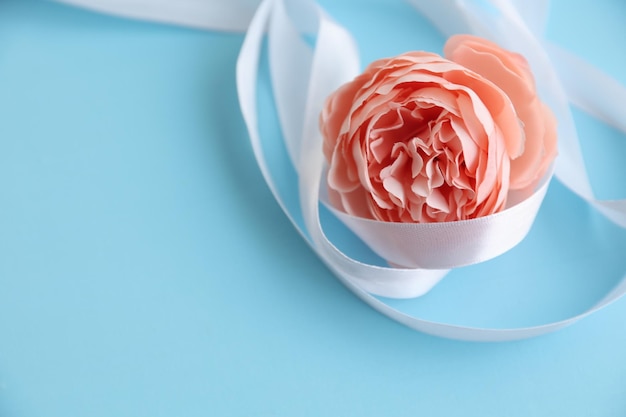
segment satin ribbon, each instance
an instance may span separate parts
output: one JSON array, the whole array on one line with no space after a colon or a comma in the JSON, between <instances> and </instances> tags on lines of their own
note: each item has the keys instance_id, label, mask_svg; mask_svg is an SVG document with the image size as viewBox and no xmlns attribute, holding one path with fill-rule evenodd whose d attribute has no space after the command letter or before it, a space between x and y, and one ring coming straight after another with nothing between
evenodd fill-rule
<instances>
[{"instance_id":1,"label":"satin ribbon","mask_svg":"<svg viewBox=\"0 0 626 417\"><path fill-rule=\"evenodd\" d=\"M427 291L441 279L450 268L489 259L512 247L524 237L542 200L549 178L529 198L499 214L465 224L466 230L461 236L487 236L479 250L466 253L448 250L459 244L459 224L419 227L363 221L341 213L335 213L366 241L385 236L376 250L394 263L430 269L388 268L365 264L345 255L324 235L319 216L320 190L324 164L317 124L317 118L325 97L342 83L354 77L359 69L357 49L349 33L329 17L312 1L263 0L251 21L248 21L256 2L241 0L226 7L221 1L200 1L62 0L67 2L117 14L217 30L248 30L237 63L237 82L239 99L254 153L267 184L288 217L319 256L346 286L366 302L384 314L416 330L447 338L481 341L498 341L528 338L560 329L606 306L626 293L626 277L602 300L590 309L569 319L534 327L510 329L473 328L433 322L407 315L390 307L371 294L398 297L416 297ZM527 57L535 74L542 99L549 104L559 119L559 156L555 168L558 179L617 224L626 228L626 200L598 200L594 197L584 165L569 106L570 101L625 132L625 109L608 105L603 98L612 97L614 103L626 99L626 89L590 65L542 39L548 2L523 2L519 0L493 0L481 3L461 0L410 0L415 7L434 22L444 35L467 32L491 39L507 48L519 51ZM286 149L298 173L301 214L287 207L272 176L265 157L257 120L256 97L259 62L263 41L267 35L273 90ZM427 256L408 261L401 249L408 245L393 246L399 235L406 242L422 246ZM558 57L560 63L578 63L575 67L552 64L551 57ZM504 227L512 222L523 224L513 233ZM314 36L316 40L314 49L304 40L303 35ZM302 215L303 226L294 219Z\"/></svg>"},{"instance_id":2,"label":"satin ribbon","mask_svg":"<svg viewBox=\"0 0 626 417\"><path fill-rule=\"evenodd\" d=\"M245 32L250 22L258 5L259 0L230 0L226 1L216 0L56 0L63 3L118 16L191 27L208 30L240 32Z\"/></svg>"}]
</instances>

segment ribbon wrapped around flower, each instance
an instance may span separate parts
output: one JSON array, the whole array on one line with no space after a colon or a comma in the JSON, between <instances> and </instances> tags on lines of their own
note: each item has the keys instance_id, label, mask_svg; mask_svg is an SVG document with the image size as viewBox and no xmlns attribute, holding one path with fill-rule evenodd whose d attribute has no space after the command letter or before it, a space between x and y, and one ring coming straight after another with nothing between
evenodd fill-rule
<instances>
[{"instance_id":1,"label":"ribbon wrapped around flower","mask_svg":"<svg viewBox=\"0 0 626 417\"><path fill-rule=\"evenodd\" d=\"M289 218L318 255L347 287L378 311L414 329L439 336L467 340L498 341L532 337L562 328L618 299L626 293L626 278L592 308L567 319L534 327L510 329L473 328L429 321L396 310L375 295L403 298L421 296L436 284L450 269L491 259L511 249L523 239L532 225L554 171L561 182L619 226L626 227L626 200L596 200L587 176L569 107L570 101L626 133L625 109L609 104L626 101L626 89L591 66L543 39L541 31L548 6L548 1L490 0L485 2L408 0L449 39L443 51L445 59L431 52L413 52L373 62L361 74L356 45L348 32L325 14L312 0L237 0L226 5L219 0L202 2L184 1L61 0L113 13L216 30L247 30L237 65L237 86L241 108L256 158L266 183ZM257 104L260 61L266 37L273 94L286 149L296 171L299 204L293 204L277 184L265 154ZM347 255L326 237L320 219L320 201L324 202L334 215L393 267L365 263Z\"/></svg>"},{"instance_id":2,"label":"ribbon wrapped around flower","mask_svg":"<svg viewBox=\"0 0 626 417\"><path fill-rule=\"evenodd\" d=\"M444 50L448 60L430 52L411 52L392 58L379 60L369 65L363 73L331 94L321 114L320 128L324 138L323 149L328 167L328 191L330 203L335 209L355 217L385 222L420 223L455 222L489 216L515 204L516 200L533 194L548 171L556 155L556 121L550 110L537 96L533 77L525 59L484 39L466 35L449 38ZM436 236L426 240L421 236L414 242L402 241L399 246L397 233L387 225L353 221L344 216L345 222L377 252L393 264L413 268L436 264L436 257L420 246L424 244L446 258L455 252L454 259L446 262L459 266L475 262L474 249L489 243L489 231L482 226L468 239L461 223L446 225L453 237L442 240ZM511 225L499 226L506 231L520 224L520 219L510 218ZM458 259L459 252L473 254L468 259Z\"/></svg>"}]
</instances>

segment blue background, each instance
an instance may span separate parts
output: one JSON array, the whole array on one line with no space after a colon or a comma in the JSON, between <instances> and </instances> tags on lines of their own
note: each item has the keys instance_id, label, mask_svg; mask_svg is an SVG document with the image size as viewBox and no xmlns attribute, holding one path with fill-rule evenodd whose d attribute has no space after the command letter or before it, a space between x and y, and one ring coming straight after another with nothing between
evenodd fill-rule
<instances>
[{"instance_id":1,"label":"blue background","mask_svg":"<svg viewBox=\"0 0 626 417\"><path fill-rule=\"evenodd\" d=\"M626 299L558 333L526 341L496 344L467 343L440 339L413 332L376 313L347 291L317 259L273 201L254 162L236 100L233 69L243 35L211 33L102 16L51 2L4 0L0 2L0 417L39 416L453 416L626 416ZM513 251L489 263L456 271L426 296L416 301L391 303L424 317L464 324L502 327L541 323L581 312L599 299L626 271L626 233L609 224L555 182L529 238ZM600 2L554 0L547 36L626 83L625 4L617 0ZM324 1L329 12L356 35L364 62L410 49L440 50L443 41L423 19L400 1ZM625 137L581 112L574 111L594 186L601 198L626 198Z\"/></svg>"}]
</instances>

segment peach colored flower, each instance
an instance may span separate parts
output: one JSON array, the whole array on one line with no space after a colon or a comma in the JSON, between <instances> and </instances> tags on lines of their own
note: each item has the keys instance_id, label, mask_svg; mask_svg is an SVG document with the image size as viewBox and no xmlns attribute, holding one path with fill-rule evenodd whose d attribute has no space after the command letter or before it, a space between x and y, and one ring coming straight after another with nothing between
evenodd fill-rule
<instances>
[{"instance_id":1,"label":"peach colored flower","mask_svg":"<svg viewBox=\"0 0 626 417\"><path fill-rule=\"evenodd\" d=\"M320 127L324 138L323 151L328 163L328 184L331 203L338 208L355 216L393 222L438 222L462 220L488 215L504 209L511 182L521 189L534 182L550 164L551 151L556 135L549 110L536 98L532 78L524 61L515 55L496 47L491 55L503 62L499 68L508 75L515 74L526 83L511 88L516 101L509 97L505 89L498 86L497 82L508 83L505 75L499 75L493 83L489 77L460 64L431 53L411 52L393 58L378 60L369 65L362 74L340 88L329 97L320 117ZM480 49L480 39L473 37L452 37L445 50L471 64L473 54L481 59L494 45ZM542 139L533 138L530 146L526 135L540 131L538 119L543 121ZM515 159L527 158L534 168L515 163ZM515 105L518 101L523 110L519 114ZM519 93L532 86L532 93ZM522 99L532 97L531 105Z\"/></svg>"}]
</instances>

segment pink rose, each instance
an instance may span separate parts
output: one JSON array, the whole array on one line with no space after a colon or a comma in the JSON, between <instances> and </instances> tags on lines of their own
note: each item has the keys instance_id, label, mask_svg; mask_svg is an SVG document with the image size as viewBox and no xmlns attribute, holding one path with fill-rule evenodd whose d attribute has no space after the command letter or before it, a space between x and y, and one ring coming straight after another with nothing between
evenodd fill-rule
<instances>
[{"instance_id":1,"label":"pink rose","mask_svg":"<svg viewBox=\"0 0 626 417\"><path fill-rule=\"evenodd\" d=\"M556 142L555 122L547 107L537 99L531 74L523 58L476 37L458 36L450 39L445 48L446 53L458 63L427 52L411 52L392 58L375 61L362 74L340 88L328 98L320 119L324 153L328 163L328 185L331 204L354 216L393 222L441 222L469 219L496 213L504 208L509 190L525 188L536 183L547 169L555 154Z\"/></svg>"}]
</instances>

